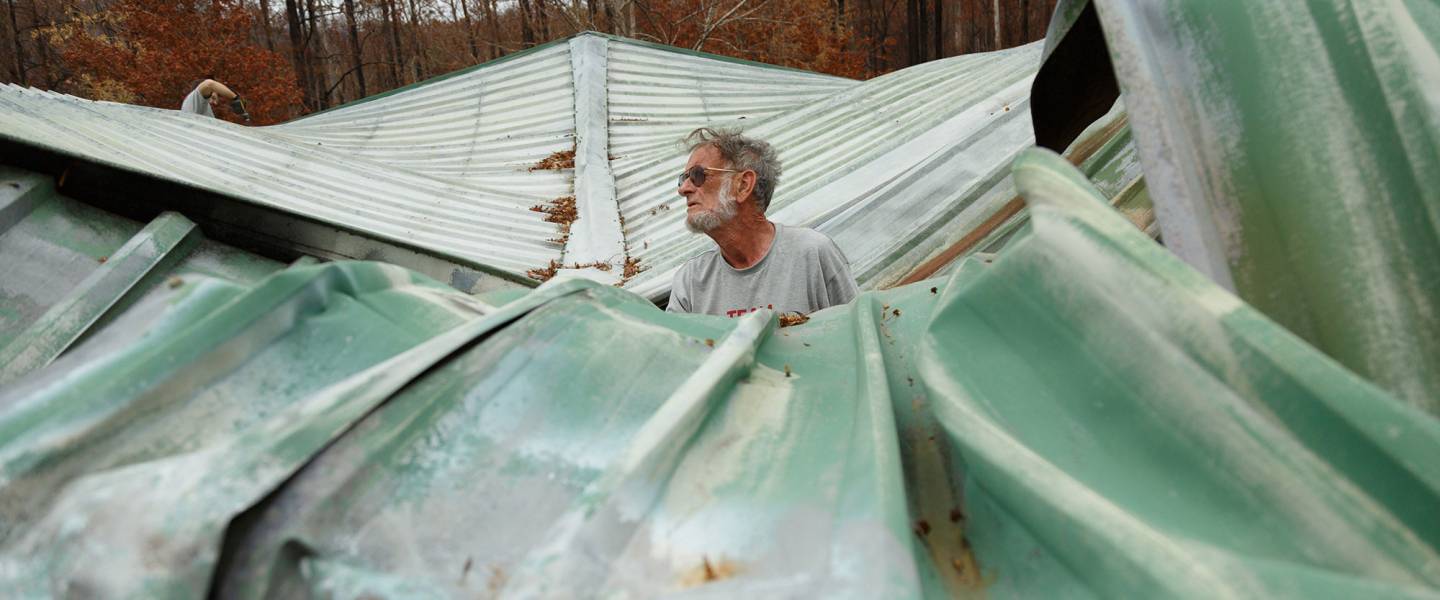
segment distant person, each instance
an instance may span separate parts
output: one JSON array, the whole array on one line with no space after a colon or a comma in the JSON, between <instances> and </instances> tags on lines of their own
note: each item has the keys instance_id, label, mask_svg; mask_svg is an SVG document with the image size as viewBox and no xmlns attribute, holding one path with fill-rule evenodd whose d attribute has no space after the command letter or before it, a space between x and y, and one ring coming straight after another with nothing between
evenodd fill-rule
<instances>
[{"instance_id":1,"label":"distant person","mask_svg":"<svg viewBox=\"0 0 1440 600\"><path fill-rule=\"evenodd\" d=\"M688 260L675 274L667 311L721 315L737 317L764 307L780 313L807 313L850 302L859 292L847 260L831 238L811 229L786 226L768 220L765 214L781 175L781 166L772 147L766 142L741 135L738 131L700 128L685 137L691 152L685 169L679 176L679 194L685 198L687 207L686 226L693 232L708 235L719 247Z\"/></svg>"},{"instance_id":2,"label":"distant person","mask_svg":"<svg viewBox=\"0 0 1440 600\"><path fill-rule=\"evenodd\" d=\"M204 79L191 84L192 90L182 101L181 111L207 116L214 117L214 108L220 106L222 102L228 102L232 110L246 121L250 121L250 117L245 108L244 101L228 87L221 83L212 79Z\"/></svg>"}]
</instances>

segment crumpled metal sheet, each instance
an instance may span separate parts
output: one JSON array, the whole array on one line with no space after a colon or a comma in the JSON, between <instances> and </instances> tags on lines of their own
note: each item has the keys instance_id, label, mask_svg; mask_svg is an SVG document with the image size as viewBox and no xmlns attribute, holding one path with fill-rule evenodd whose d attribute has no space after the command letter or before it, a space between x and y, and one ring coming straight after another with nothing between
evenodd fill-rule
<instances>
[{"instance_id":1,"label":"crumpled metal sheet","mask_svg":"<svg viewBox=\"0 0 1440 600\"><path fill-rule=\"evenodd\" d=\"M668 314L631 292L584 280L555 281L520 297L474 299L387 264L335 263L286 269L250 287L199 278L151 300L160 308L128 313L106 331L108 352L80 350L0 394L0 584L16 596L427 597L706 597L822 595L844 597L1427 596L1440 584L1440 465L1440 422L1356 377L1175 258L1114 211L1082 173L1054 154L1036 149L1016 161L1015 181L1030 205L1029 224L991 264L970 260L948 277L873 293L784 329L767 310L740 319ZM221 288L228 300L196 306Z\"/></svg>"},{"instance_id":2,"label":"crumpled metal sheet","mask_svg":"<svg viewBox=\"0 0 1440 600\"><path fill-rule=\"evenodd\" d=\"M1166 244L1181 257L1335 359L1412 404L1440 415L1440 274L1440 42L1440 13L1433 2L1254 2L1094 0L1119 81Z\"/></svg>"},{"instance_id":3,"label":"crumpled metal sheet","mask_svg":"<svg viewBox=\"0 0 1440 600\"><path fill-rule=\"evenodd\" d=\"M936 61L863 82L706 55L591 32L274 127L250 128L174 112L94 101L0 85L0 135L19 143L173 181L522 277L531 269L603 264L580 269L587 276L626 287L657 301L666 299L675 268L711 242L684 229L683 205L672 183L686 156L678 138L700 125L738 126L775 144L787 169L770 212L781 223L818 228L838 241L864 289L891 286L998 212L1015 194L1006 169L1010 158L1033 142L1028 116L1028 84L1039 65L1040 45ZM532 208L575 196L580 220L560 228ZM574 151L574 165L537 169L548 156Z\"/></svg>"}]
</instances>

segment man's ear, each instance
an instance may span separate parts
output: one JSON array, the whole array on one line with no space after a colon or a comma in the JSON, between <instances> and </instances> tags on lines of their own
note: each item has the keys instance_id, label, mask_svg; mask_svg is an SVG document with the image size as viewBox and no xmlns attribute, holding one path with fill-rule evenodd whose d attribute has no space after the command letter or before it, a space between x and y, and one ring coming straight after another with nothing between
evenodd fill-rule
<instances>
[{"instance_id":1,"label":"man's ear","mask_svg":"<svg viewBox=\"0 0 1440 600\"><path fill-rule=\"evenodd\" d=\"M747 170L740 173L740 186L737 197L748 201L752 198L752 194L755 190L758 176L753 170Z\"/></svg>"}]
</instances>

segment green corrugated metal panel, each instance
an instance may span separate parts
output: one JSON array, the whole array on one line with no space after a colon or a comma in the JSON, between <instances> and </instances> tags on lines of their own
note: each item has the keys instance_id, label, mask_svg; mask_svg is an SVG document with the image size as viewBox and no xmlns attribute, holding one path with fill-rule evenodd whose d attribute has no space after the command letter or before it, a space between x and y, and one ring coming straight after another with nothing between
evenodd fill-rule
<instances>
[{"instance_id":1,"label":"green corrugated metal panel","mask_svg":"<svg viewBox=\"0 0 1440 600\"><path fill-rule=\"evenodd\" d=\"M1434 2L1356 0L1269 2L1194 0L1094 0L1120 83L1166 243L1180 256L1334 358L1412 404L1440 415L1440 242L1440 11Z\"/></svg>"},{"instance_id":2,"label":"green corrugated metal panel","mask_svg":"<svg viewBox=\"0 0 1440 600\"><path fill-rule=\"evenodd\" d=\"M1360 379L1183 264L1118 215L1080 172L1055 155L1034 150L1017 161L1015 179L1031 207L1030 224L991 265L970 261L948 278L870 294L783 329L763 310L742 319L667 314L630 292L582 280L553 282L509 302L482 302L393 266L340 262L290 268L249 287L200 277L119 317L105 332L0 396L0 586L17 596L256 597L650 597L821 596L834 597L1435 596L1439 580L1440 422Z\"/></svg>"},{"instance_id":3,"label":"green corrugated metal panel","mask_svg":"<svg viewBox=\"0 0 1440 600\"><path fill-rule=\"evenodd\" d=\"M49 177L0 166L0 282L0 386L48 363L80 339L104 329L110 321L175 278L179 282L192 275L209 275L244 283L257 280L282 267L278 263L203 239L198 229L180 214L165 213L146 225L87 206L57 193Z\"/></svg>"}]
</instances>

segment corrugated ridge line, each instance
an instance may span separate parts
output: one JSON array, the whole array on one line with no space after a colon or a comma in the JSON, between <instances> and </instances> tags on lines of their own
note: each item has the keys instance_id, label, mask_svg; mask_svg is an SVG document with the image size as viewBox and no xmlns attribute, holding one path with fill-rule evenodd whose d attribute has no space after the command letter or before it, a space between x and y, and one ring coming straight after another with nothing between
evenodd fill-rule
<instances>
[{"instance_id":1,"label":"corrugated ridge line","mask_svg":"<svg viewBox=\"0 0 1440 600\"><path fill-rule=\"evenodd\" d=\"M568 46L558 44L552 48L491 68L477 70L447 80L425 85L353 106L338 108L275 127L296 130L312 128L324 129L349 122L395 112L397 107L416 106L416 99L448 95L451 88L472 85L475 80L493 79L508 80L548 63L552 65L568 63Z\"/></svg>"},{"instance_id":2,"label":"corrugated ridge line","mask_svg":"<svg viewBox=\"0 0 1440 600\"><path fill-rule=\"evenodd\" d=\"M1004 87L1032 74L1038 66L1039 44L1006 51L958 57L914 67L860 84L854 89L750 126L749 131L776 144L786 168L785 182L772 207L773 212L819 188L822 183L896 147L954 115L980 103ZM631 246L652 269L634 280L629 288L656 298L668 285L668 274L688 257L710 246L708 239L687 233L683 228L683 209L655 210L663 204L677 205L673 190L660 181L668 171L682 166L684 158L678 151L663 160L651 158L644 167L616 170ZM1011 111L994 114L998 121L1022 119L1029 113L1013 106ZM912 233L925 229L926 224L899 231L891 229L887 237L912 238ZM874 249L841 247L849 254L872 255ZM882 272L873 265L857 265L857 271ZM893 198L905 190L894 190L884 198ZM826 231L839 238L843 231ZM805 222L791 224L814 225L806 217Z\"/></svg>"},{"instance_id":3,"label":"corrugated ridge line","mask_svg":"<svg viewBox=\"0 0 1440 600\"><path fill-rule=\"evenodd\" d=\"M801 125L790 131L775 127L770 122L758 123L750 129L763 137L767 129L778 130L770 137L780 150L786 167L785 181L773 206L779 208L810 191L834 172L844 172L854 164L894 146L987 96L986 90L994 90L994 77L981 79L967 65L957 64L944 71L906 73L900 81L885 81L883 86L870 86L828 100L783 118ZM644 185L668 170L653 159L643 170L620 170L617 175L626 207L638 212L647 211L675 196L671 190L647 190ZM895 114L882 121L875 116L873 95L889 103L888 111ZM646 219L636 219L630 223L635 234L646 234L651 226ZM967 88L981 93L959 91L947 94L919 94L914 92L926 89L962 90ZM666 158L677 171L684 157L672 149ZM996 75L1004 69L990 69L978 75ZM826 144L838 138L847 140L845 144ZM847 154L840 156L825 156L826 152Z\"/></svg>"},{"instance_id":4,"label":"corrugated ridge line","mask_svg":"<svg viewBox=\"0 0 1440 600\"><path fill-rule=\"evenodd\" d=\"M350 227L387 238L438 250L517 273L557 253L542 242L554 229L528 210L528 203L499 197L489 198L453 184L401 172L387 172L314 147L301 147L277 137L211 120L163 110L114 110L115 106L64 96L23 92L6 100L14 109L6 113L29 117L25 120L9 118L6 130L20 139L173 179ZM277 169L291 172L289 177L277 181L272 175ZM529 229L535 233L519 238L513 233ZM235 169L233 165L248 165L254 169Z\"/></svg>"},{"instance_id":5,"label":"corrugated ridge line","mask_svg":"<svg viewBox=\"0 0 1440 600\"><path fill-rule=\"evenodd\" d=\"M615 48L610 71L612 154L631 155L650 149L668 148L678 136L707 121L719 120L758 119L822 98L858 84L854 81L830 76L761 69L698 57L679 56L646 48L620 45Z\"/></svg>"},{"instance_id":6,"label":"corrugated ridge line","mask_svg":"<svg viewBox=\"0 0 1440 600\"><path fill-rule=\"evenodd\" d=\"M380 162L446 178L510 188L514 186L531 187L534 194L551 198L568 193L569 177L550 181L542 174L527 171L541 158L570 146L573 135L573 89L567 48L560 47L498 67L474 72L392 96L296 123L297 127L279 126L298 141L323 144Z\"/></svg>"}]
</instances>

